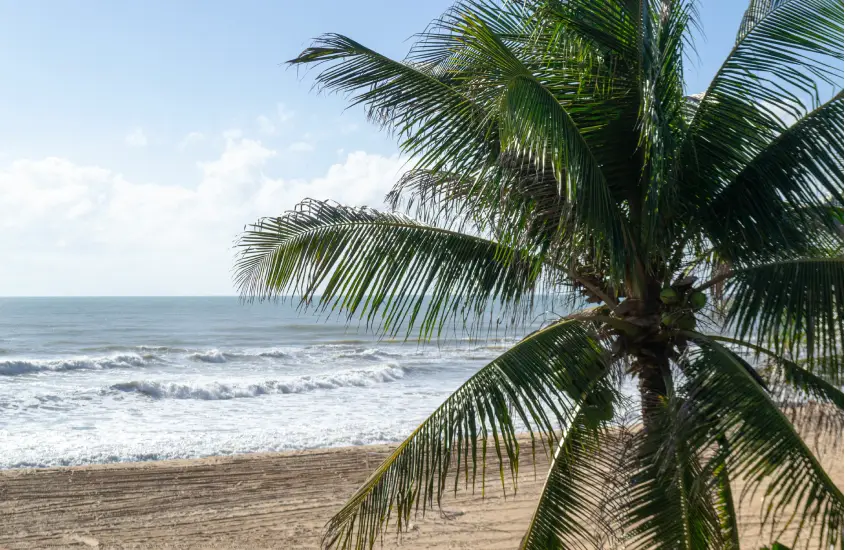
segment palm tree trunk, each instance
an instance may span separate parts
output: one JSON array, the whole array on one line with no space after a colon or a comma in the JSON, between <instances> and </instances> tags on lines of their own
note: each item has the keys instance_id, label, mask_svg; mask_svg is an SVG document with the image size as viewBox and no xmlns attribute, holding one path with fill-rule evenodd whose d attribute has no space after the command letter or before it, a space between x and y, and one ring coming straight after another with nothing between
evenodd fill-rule
<instances>
[{"instance_id":1,"label":"palm tree trunk","mask_svg":"<svg viewBox=\"0 0 845 550\"><path fill-rule=\"evenodd\" d=\"M639 388L641 399L641 409L643 425L647 432L657 420L661 402L667 395L667 380L670 375L668 359L659 357L648 357L640 356L636 360L639 373Z\"/></svg>"},{"instance_id":2,"label":"palm tree trunk","mask_svg":"<svg viewBox=\"0 0 845 550\"><path fill-rule=\"evenodd\" d=\"M632 480L634 484L652 478L654 474L653 468L654 462L657 458L656 449L661 439L661 433L665 419L662 409L661 403L667 394L667 378L663 375L668 374L668 360L664 365L655 357L639 355L634 363L639 375L639 388L641 399L641 413L645 438L638 449L639 470Z\"/></svg>"}]
</instances>

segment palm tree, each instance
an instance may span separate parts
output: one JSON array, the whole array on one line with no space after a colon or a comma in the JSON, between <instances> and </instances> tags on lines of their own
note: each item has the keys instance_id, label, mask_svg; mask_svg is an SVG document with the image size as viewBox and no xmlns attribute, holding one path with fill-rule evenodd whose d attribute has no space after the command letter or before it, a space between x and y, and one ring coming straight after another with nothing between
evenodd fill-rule
<instances>
[{"instance_id":1,"label":"palm tree","mask_svg":"<svg viewBox=\"0 0 845 550\"><path fill-rule=\"evenodd\" d=\"M693 49L698 14L693 0L463 0L425 30L404 61L392 60L343 35L326 34L289 63L317 67L317 87L344 94L397 139L410 167L387 197L391 213L308 200L281 217L261 219L241 235L234 278L244 298L270 300L290 293L323 311L338 310L386 334L428 340L492 317L518 327L536 309L578 298L591 306L543 325L472 376L400 445L328 524L323 543L328 547L367 548L376 543L391 521L402 530L412 514L439 503L443 495L483 477L486 460L498 462L503 488L529 446L544 448L551 457L550 470L521 547L533 549L607 547L624 541L628 548L739 548L733 482L765 490L763 526L786 520L807 543L842 546L843 496L798 432L809 422L822 417L822 437L842 431L843 260L842 256L843 92L823 102L824 92L842 87L843 0L751 0L731 51L705 92L686 96L682 70ZM635 379L639 393L637 426L619 427L627 403L619 385ZM605 486L613 479L625 485L615 492Z\"/></svg>"}]
</instances>

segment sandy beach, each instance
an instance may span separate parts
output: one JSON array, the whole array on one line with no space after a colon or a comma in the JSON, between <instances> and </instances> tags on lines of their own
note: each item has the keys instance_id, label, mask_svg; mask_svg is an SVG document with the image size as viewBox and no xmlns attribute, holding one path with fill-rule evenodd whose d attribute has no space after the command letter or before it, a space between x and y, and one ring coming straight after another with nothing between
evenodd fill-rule
<instances>
[{"instance_id":1,"label":"sandy beach","mask_svg":"<svg viewBox=\"0 0 845 550\"><path fill-rule=\"evenodd\" d=\"M333 449L184 460L29 470L11 470L0 473L0 548L224 548L231 549L318 548L323 525L390 450L390 446L366 446ZM537 479L528 461L521 469L518 494L503 497L500 485L491 484L485 497L464 492L444 500L443 508L418 519L400 540L392 529L384 538L384 547L436 549L457 548L509 549L517 547L542 485L544 463L539 463ZM759 535L757 499L752 498L740 507L743 542L753 549ZM826 469L840 488L843 484L842 442L835 448L828 448L821 456Z\"/></svg>"}]
</instances>

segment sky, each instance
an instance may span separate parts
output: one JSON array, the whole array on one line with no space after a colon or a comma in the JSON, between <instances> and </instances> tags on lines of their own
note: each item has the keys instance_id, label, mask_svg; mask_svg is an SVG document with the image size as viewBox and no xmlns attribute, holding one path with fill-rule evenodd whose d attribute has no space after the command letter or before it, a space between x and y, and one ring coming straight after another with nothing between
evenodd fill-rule
<instances>
[{"instance_id":1,"label":"sky","mask_svg":"<svg viewBox=\"0 0 845 550\"><path fill-rule=\"evenodd\" d=\"M343 97L316 93L311 75L283 65L323 32L343 33L388 56L403 58L414 36L452 4L447 0L272 1L104 0L0 0L0 172L0 296L232 295L233 241L244 226L263 216L281 214L305 197L378 207L406 164L394 142L368 123L361 107L348 109ZM702 0L700 8L704 37L697 45L698 58L687 70L688 92L702 92L730 50L746 3L739 0Z\"/></svg>"}]
</instances>

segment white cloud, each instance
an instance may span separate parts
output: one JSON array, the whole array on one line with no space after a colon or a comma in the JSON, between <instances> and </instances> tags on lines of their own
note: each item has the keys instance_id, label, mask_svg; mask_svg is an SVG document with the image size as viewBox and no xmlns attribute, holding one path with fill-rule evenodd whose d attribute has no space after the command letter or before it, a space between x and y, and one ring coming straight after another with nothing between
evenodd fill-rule
<instances>
[{"instance_id":1,"label":"white cloud","mask_svg":"<svg viewBox=\"0 0 845 550\"><path fill-rule=\"evenodd\" d=\"M256 140L229 137L219 158L197 164L197 180L190 186L143 183L104 167L78 165L69 160L51 157L38 160L22 159L0 167L0 228L5 236L0 242L0 256L16 269L0 270L0 295L47 295L232 294L235 290L231 282L232 244L239 231L261 216L277 215L291 208L303 198L332 199L352 205L382 206L383 197L397 178L403 163L401 159L354 151L328 169L324 175L310 179L291 179L265 173L267 162L278 153Z\"/></svg>"},{"instance_id":2,"label":"white cloud","mask_svg":"<svg viewBox=\"0 0 845 550\"><path fill-rule=\"evenodd\" d=\"M287 109L284 103L278 103L276 108L278 120L283 123L291 119L295 115L294 111Z\"/></svg>"},{"instance_id":3,"label":"white cloud","mask_svg":"<svg viewBox=\"0 0 845 550\"><path fill-rule=\"evenodd\" d=\"M404 165L404 161L396 155L389 157L358 151L348 154L343 162L332 165L324 176L308 180L300 179L266 179L254 198L256 211L264 215L274 215L269 211L264 212L264 205L273 204L284 205L284 209L289 209L305 197L322 200L331 199L343 204L357 206L384 207L384 197L396 181Z\"/></svg>"},{"instance_id":4,"label":"white cloud","mask_svg":"<svg viewBox=\"0 0 845 550\"><path fill-rule=\"evenodd\" d=\"M305 141L298 141L291 144L288 148L289 151L294 152L309 152L314 151L315 147L312 143Z\"/></svg>"},{"instance_id":5,"label":"white cloud","mask_svg":"<svg viewBox=\"0 0 845 550\"><path fill-rule=\"evenodd\" d=\"M276 134L277 130L276 126L266 115L261 115L257 117L256 121L261 132L268 135L272 135Z\"/></svg>"},{"instance_id":6,"label":"white cloud","mask_svg":"<svg viewBox=\"0 0 845 550\"><path fill-rule=\"evenodd\" d=\"M144 132L142 128L136 128L126 135L125 140L126 144L132 147L145 147L148 142L147 137Z\"/></svg>"},{"instance_id":7,"label":"white cloud","mask_svg":"<svg viewBox=\"0 0 845 550\"><path fill-rule=\"evenodd\" d=\"M228 140L233 139L238 139L242 137L243 133L241 129L233 128L234 129L229 129L223 132L223 137Z\"/></svg>"},{"instance_id":8,"label":"white cloud","mask_svg":"<svg viewBox=\"0 0 845 550\"><path fill-rule=\"evenodd\" d=\"M256 124L260 133L270 136L279 134L279 127L294 117L294 111L287 109L284 103L277 103L275 115L268 116L263 114L256 117Z\"/></svg>"},{"instance_id":9,"label":"white cloud","mask_svg":"<svg viewBox=\"0 0 845 550\"><path fill-rule=\"evenodd\" d=\"M786 110L780 106L767 101L763 101L762 105L781 121L785 126L790 126L796 122L797 118L793 113Z\"/></svg>"},{"instance_id":10,"label":"white cloud","mask_svg":"<svg viewBox=\"0 0 845 550\"><path fill-rule=\"evenodd\" d=\"M178 149L183 150L192 145L200 142L205 139L205 134L201 132L197 131L193 131L188 133L179 144Z\"/></svg>"}]
</instances>

